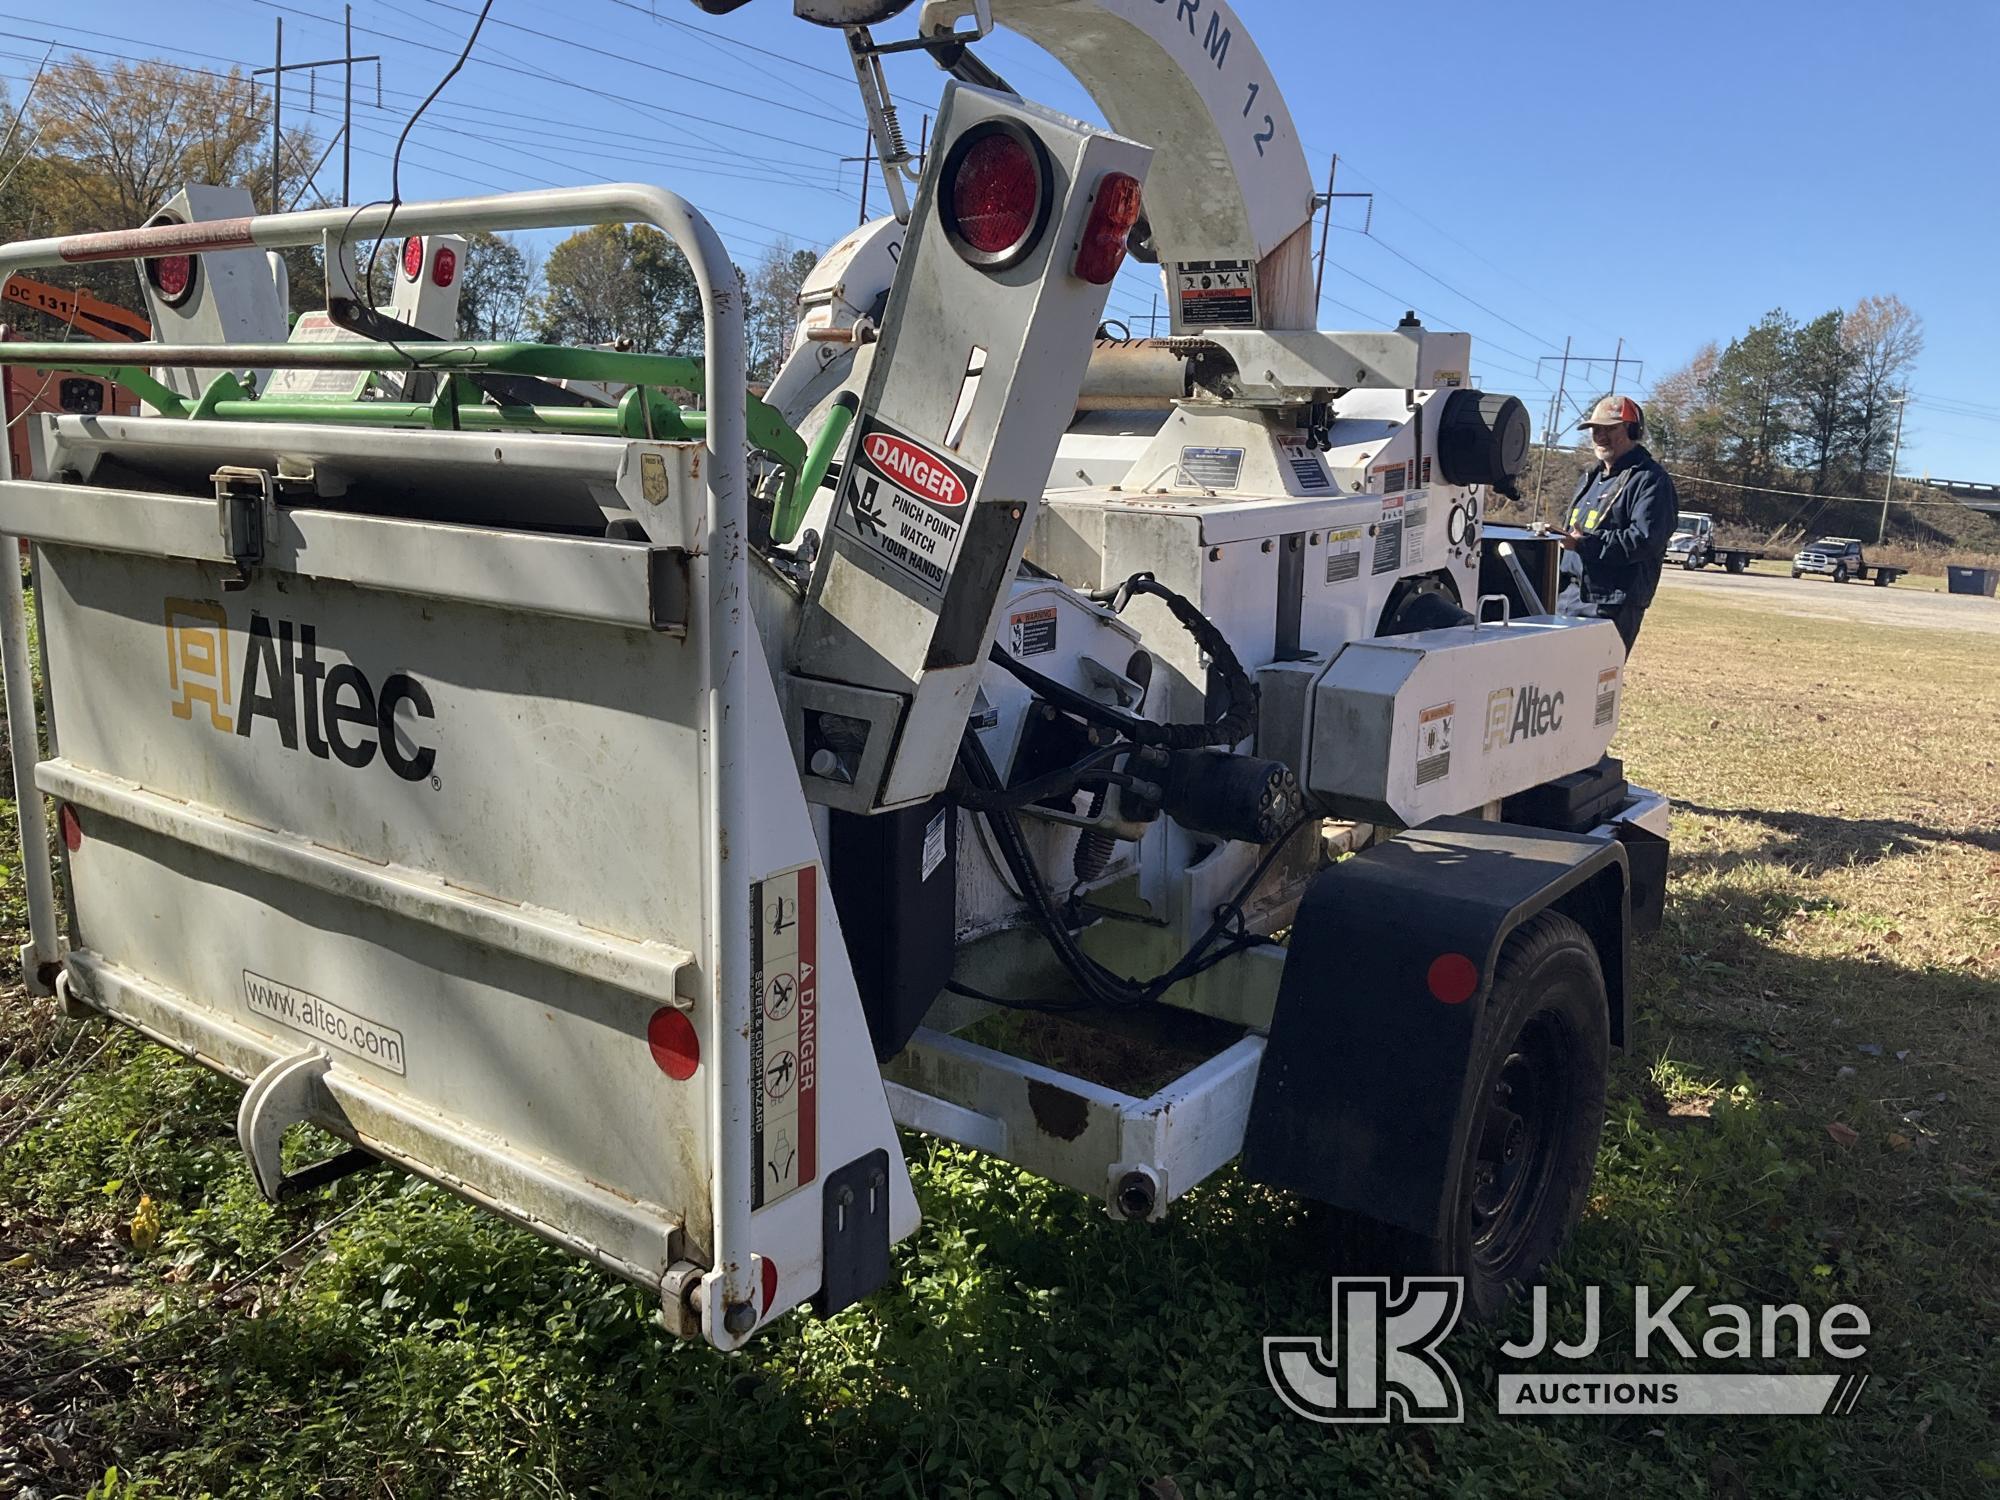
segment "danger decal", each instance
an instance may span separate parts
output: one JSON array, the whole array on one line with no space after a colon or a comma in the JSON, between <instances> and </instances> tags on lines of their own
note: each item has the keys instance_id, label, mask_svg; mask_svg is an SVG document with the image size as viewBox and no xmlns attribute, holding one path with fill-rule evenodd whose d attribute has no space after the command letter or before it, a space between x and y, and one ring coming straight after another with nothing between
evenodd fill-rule
<instances>
[{"instance_id":1,"label":"danger decal","mask_svg":"<svg viewBox=\"0 0 2000 1500\"><path fill-rule=\"evenodd\" d=\"M753 1151L759 1173L751 1202L754 1209L773 1203L815 1179L817 1168L817 1053L816 958L817 890L816 867L809 866L752 883L752 991Z\"/></svg>"},{"instance_id":2,"label":"danger decal","mask_svg":"<svg viewBox=\"0 0 2000 1500\"><path fill-rule=\"evenodd\" d=\"M1420 787L1449 775L1456 700L1424 708L1419 715L1415 751L1415 784Z\"/></svg>"},{"instance_id":3,"label":"danger decal","mask_svg":"<svg viewBox=\"0 0 2000 1500\"><path fill-rule=\"evenodd\" d=\"M937 592L944 592L956 559L978 474L872 416L865 422L855 448L855 461L848 466L837 507L837 526L887 564Z\"/></svg>"},{"instance_id":4,"label":"danger decal","mask_svg":"<svg viewBox=\"0 0 2000 1500\"><path fill-rule=\"evenodd\" d=\"M1183 262L1173 267L1181 324L1186 327L1254 327L1258 321L1254 263L1246 260Z\"/></svg>"}]
</instances>

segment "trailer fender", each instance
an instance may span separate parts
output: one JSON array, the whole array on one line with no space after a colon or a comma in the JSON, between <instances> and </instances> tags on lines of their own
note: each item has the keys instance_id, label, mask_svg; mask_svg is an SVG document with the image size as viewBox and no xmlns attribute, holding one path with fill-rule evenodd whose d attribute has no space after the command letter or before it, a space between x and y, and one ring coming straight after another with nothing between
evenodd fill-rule
<instances>
[{"instance_id":1,"label":"trailer fender","mask_svg":"<svg viewBox=\"0 0 2000 1500\"><path fill-rule=\"evenodd\" d=\"M1520 923L1551 907L1577 920L1593 938L1606 979L1612 1045L1623 1043L1630 936L1627 854L1619 841L1448 817L1416 828L1321 873L1298 908L1264 1058L1253 1096L1242 1159L1249 1178L1429 1236L1439 1233L1440 1183L1456 1180L1460 1164L1455 1121L1469 1107L1470 1063L1502 945Z\"/></svg>"}]
</instances>

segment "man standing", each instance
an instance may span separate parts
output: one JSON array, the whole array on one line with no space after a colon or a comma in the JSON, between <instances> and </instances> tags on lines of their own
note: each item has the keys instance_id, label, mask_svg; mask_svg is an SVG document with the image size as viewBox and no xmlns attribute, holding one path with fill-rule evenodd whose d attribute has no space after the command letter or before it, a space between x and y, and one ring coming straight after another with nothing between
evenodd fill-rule
<instances>
[{"instance_id":1,"label":"man standing","mask_svg":"<svg viewBox=\"0 0 2000 1500\"><path fill-rule=\"evenodd\" d=\"M1599 463L1582 477L1574 494L1562 540L1565 548L1574 552L1582 566L1580 600L1565 613L1594 613L1615 623L1629 655L1638 635L1643 614L1656 592L1665 553L1677 521L1679 502L1671 479L1640 441L1644 434L1643 412L1630 397L1609 395L1598 401L1578 427L1588 430Z\"/></svg>"}]
</instances>

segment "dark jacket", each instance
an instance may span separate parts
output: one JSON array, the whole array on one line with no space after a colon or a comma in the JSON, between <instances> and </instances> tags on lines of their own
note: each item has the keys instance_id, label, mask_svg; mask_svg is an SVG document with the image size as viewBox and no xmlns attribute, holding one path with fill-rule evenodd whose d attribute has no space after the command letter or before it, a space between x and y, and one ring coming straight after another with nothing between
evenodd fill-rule
<instances>
[{"instance_id":1,"label":"dark jacket","mask_svg":"<svg viewBox=\"0 0 2000 1500\"><path fill-rule=\"evenodd\" d=\"M1671 478L1643 445L1634 445L1610 466L1611 484L1603 495L1593 498L1593 488L1606 471L1602 463L1595 465L1581 478L1572 500L1568 524L1587 533L1575 550L1583 565L1586 597L1608 603L1626 602L1645 608L1656 593L1664 556L1678 519L1678 498Z\"/></svg>"}]
</instances>

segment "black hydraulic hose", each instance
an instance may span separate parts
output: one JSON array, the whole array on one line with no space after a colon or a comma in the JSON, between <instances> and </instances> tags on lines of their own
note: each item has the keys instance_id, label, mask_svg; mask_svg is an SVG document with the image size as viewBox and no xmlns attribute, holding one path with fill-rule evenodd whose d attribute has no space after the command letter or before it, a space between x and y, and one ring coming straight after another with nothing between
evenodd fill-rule
<instances>
[{"instance_id":1,"label":"black hydraulic hose","mask_svg":"<svg viewBox=\"0 0 2000 1500\"><path fill-rule=\"evenodd\" d=\"M1257 718L1258 690L1221 631L1187 599L1143 572L1130 578L1116 590L1090 596L1119 612L1134 594L1145 594L1160 598L1208 656L1222 678L1229 705L1219 718L1199 724L1161 724L1106 705L1029 667L995 643L989 658L1049 703L1082 719L1116 730L1138 744L1174 750L1233 744L1251 734Z\"/></svg>"},{"instance_id":2,"label":"black hydraulic hose","mask_svg":"<svg viewBox=\"0 0 2000 1500\"><path fill-rule=\"evenodd\" d=\"M1029 852L1018 821L1011 811L985 812L1004 860L1029 909L1030 916L1050 944L1059 961L1093 1003L1115 1009L1143 1003L1145 996L1132 981L1115 976L1082 951L1057 911ZM976 791L999 792L999 777L976 732L969 725L962 736L959 756L960 768ZM1084 1009L1086 1005L1032 1007L1052 1009Z\"/></svg>"}]
</instances>

